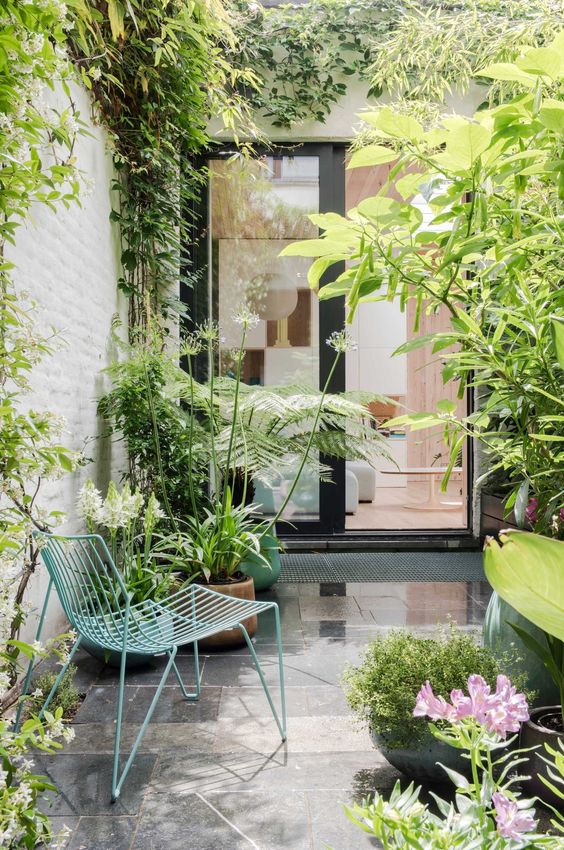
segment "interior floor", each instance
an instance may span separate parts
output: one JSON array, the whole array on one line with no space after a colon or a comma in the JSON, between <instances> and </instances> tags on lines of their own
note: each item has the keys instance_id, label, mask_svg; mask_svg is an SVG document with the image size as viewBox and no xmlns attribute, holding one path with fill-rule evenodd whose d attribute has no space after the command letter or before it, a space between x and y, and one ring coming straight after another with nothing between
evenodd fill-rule
<instances>
[{"instance_id":1,"label":"interior floor","mask_svg":"<svg viewBox=\"0 0 564 850\"><path fill-rule=\"evenodd\" d=\"M464 528L466 524L466 510L459 482L452 482L446 493L440 495L440 500L446 503L460 503L459 507L450 505L443 510L425 510L424 506L429 497L429 483L413 481L405 487L376 487L374 502L360 502L355 513L346 516L346 530L403 530Z\"/></svg>"}]
</instances>

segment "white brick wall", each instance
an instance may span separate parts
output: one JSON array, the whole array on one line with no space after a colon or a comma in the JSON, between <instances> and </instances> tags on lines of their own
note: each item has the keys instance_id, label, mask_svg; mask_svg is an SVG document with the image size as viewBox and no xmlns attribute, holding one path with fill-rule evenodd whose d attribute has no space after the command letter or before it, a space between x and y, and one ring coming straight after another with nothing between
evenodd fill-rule
<instances>
[{"instance_id":1,"label":"white brick wall","mask_svg":"<svg viewBox=\"0 0 564 850\"><path fill-rule=\"evenodd\" d=\"M89 476L105 487L112 470L116 473L123 465L122 447L105 439L91 440L101 435L103 427L96 415L96 401L109 382L102 372L115 356L111 335L112 318L118 312L124 319L126 314L124 299L118 296L119 250L115 226L110 224L112 163L108 153L104 131L90 120L90 106L88 94L76 87L73 97L82 119L87 120L92 138L81 137L76 147L78 165L83 173L94 180L92 194L82 198L82 207L74 205L68 210L61 206L56 213L40 205L33 209L29 223L18 232L16 247L7 249L8 256L16 265L14 277L18 289L28 291L38 303L36 319L41 329L56 328L66 344L51 357L47 357L33 373L34 391L29 404L63 415L67 421L66 445L80 450L88 439L86 453L94 462L44 489L42 502L47 508L64 510L68 516L62 530L74 532L83 530L74 513L76 495L83 481ZM29 598L34 606L41 606L47 583L45 571L43 566L32 581ZM46 634L56 634L65 623L57 601L53 599L49 611ZM34 628L33 617L29 617L28 631Z\"/></svg>"}]
</instances>

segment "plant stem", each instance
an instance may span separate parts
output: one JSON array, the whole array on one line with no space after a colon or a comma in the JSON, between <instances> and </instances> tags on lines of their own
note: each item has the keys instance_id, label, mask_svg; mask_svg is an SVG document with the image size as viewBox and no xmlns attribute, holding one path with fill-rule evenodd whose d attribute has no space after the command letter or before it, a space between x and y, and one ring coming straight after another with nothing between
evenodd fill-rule
<instances>
[{"instance_id":1,"label":"plant stem","mask_svg":"<svg viewBox=\"0 0 564 850\"><path fill-rule=\"evenodd\" d=\"M299 479L307 461L315 436L323 404L342 352L337 351L332 365L322 391L308 440L301 461L298 471L288 492L280 507L274 516L260 534L258 539L262 539L273 527L279 519L290 501L299 481Z\"/></svg>"},{"instance_id":2,"label":"plant stem","mask_svg":"<svg viewBox=\"0 0 564 850\"><path fill-rule=\"evenodd\" d=\"M154 441L158 470L165 509L175 531L178 533L178 527L169 502L160 449L160 442L151 386L146 363L144 359L143 363L146 380L149 407L151 418Z\"/></svg>"},{"instance_id":3,"label":"plant stem","mask_svg":"<svg viewBox=\"0 0 564 850\"><path fill-rule=\"evenodd\" d=\"M223 489L222 498L222 508L225 512L226 500L226 485L229 480L229 476L231 469L231 458L237 425L238 405L241 375L241 369L247 332L247 325L244 323L237 359L236 368L236 378L230 434L227 454L225 468L225 474L226 478ZM235 483L236 467L236 456L235 456L233 468L233 484Z\"/></svg>"},{"instance_id":4,"label":"plant stem","mask_svg":"<svg viewBox=\"0 0 564 850\"><path fill-rule=\"evenodd\" d=\"M187 360L190 384L190 411L189 434L189 450L190 466L188 480L189 496L195 521L199 524L199 519L194 490L194 486L192 472L192 458L193 442L194 420L194 384L192 360L191 355L187 354Z\"/></svg>"}]
</instances>

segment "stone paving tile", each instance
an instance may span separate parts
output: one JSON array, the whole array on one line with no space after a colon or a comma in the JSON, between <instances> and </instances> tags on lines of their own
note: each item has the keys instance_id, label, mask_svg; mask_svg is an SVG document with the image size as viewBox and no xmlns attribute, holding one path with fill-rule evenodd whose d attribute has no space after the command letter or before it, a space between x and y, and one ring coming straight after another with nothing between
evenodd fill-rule
<instances>
[{"instance_id":1,"label":"stone paving tile","mask_svg":"<svg viewBox=\"0 0 564 850\"><path fill-rule=\"evenodd\" d=\"M368 796L375 790L391 789L399 775L372 746L367 731L354 722L339 683L346 664L359 662L368 642L394 625L408 624L415 633L429 634L452 613L466 631L477 631L490 595L486 583L329 583L281 585L260 597L280 602L288 709L288 741L283 745L246 646L232 651L201 654L203 688L200 703L185 702L173 677L169 679L117 804L109 804L111 768L119 672L79 652L79 682L88 695L76 718L76 738L61 755L41 758L38 769L47 771L62 790L52 809L58 825L66 820L74 832L66 850L267 850L368 850L376 845L345 818L342 803ZM167 659L159 659L144 668L128 671L122 745L125 759L144 717ZM273 612L263 615L255 642L274 701L279 705L278 674ZM191 689L195 677L192 648L186 646L177 656L179 670Z\"/></svg>"},{"instance_id":2,"label":"stone paving tile","mask_svg":"<svg viewBox=\"0 0 564 850\"><path fill-rule=\"evenodd\" d=\"M162 796L173 795L180 798L199 792L206 794L223 789L230 792L247 791L267 791L274 788L280 791L333 791L342 793L347 800L355 799L360 800L377 790L391 788L399 776L398 772L388 764L381 754L372 749L354 752L299 753L289 752L284 745L279 744L266 753L259 753L248 747L239 751L194 754L181 761L171 752L159 758L148 793Z\"/></svg>"},{"instance_id":3,"label":"stone paving tile","mask_svg":"<svg viewBox=\"0 0 564 850\"><path fill-rule=\"evenodd\" d=\"M263 715L270 710L264 690L260 687L225 688L221 689L221 698L219 706L218 719L233 719L236 723L245 718L252 718ZM298 716L306 716L311 713L307 696L308 689L301 687L287 687L285 691L287 715L291 717Z\"/></svg>"},{"instance_id":4,"label":"stone paving tile","mask_svg":"<svg viewBox=\"0 0 564 850\"><path fill-rule=\"evenodd\" d=\"M310 850L310 831L304 795L293 792L281 793L277 790L250 794L232 794L225 792L203 794L198 792L178 800L173 793L166 798L149 796L146 802L132 850L235 850L279 850L286 847L295 850Z\"/></svg>"},{"instance_id":5,"label":"stone paving tile","mask_svg":"<svg viewBox=\"0 0 564 850\"><path fill-rule=\"evenodd\" d=\"M147 785L150 781L156 762L156 756L152 754L138 753L118 799L113 805L110 800L111 790L112 754L88 753L72 754L65 750L55 756L40 756L35 759L38 772L47 776L58 788L60 793L49 798L46 810L55 816L78 815L110 815L114 817L122 815L135 815L139 812Z\"/></svg>"},{"instance_id":6,"label":"stone paving tile","mask_svg":"<svg viewBox=\"0 0 564 850\"><path fill-rule=\"evenodd\" d=\"M319 717L289 717L287 725L288 731L288 739L286 745L288 752L305 753L364 751L372 746L367 732L349 717L324 715ZM272 715L258 718L246 718L235 723L231 720L218 720L213 748L215 752L226 752L250 749L259 752L268 753L278 743L277 738L278 731Z\"/></svg>"},{"instance_id":7,"label":"stone paving tile","mask_svg":"<svg viewBox=\"0 0 564 850\"><path fill-rule=\"evenodd\" d=\"M171 723L150 723L141 742L139 752L163 752L181 750L186 753L212 750L217 730L217 723L211 722ZM82 724L76 726L76 738L65 746L65 753L78 754L112 753L114 747L115 721L111 722ZM135 740L141 724L125 722L122 726L120 751L127 754Z\"/></svg>"},{"instance_id":8,"label":"stone paving tile","mask_svg":"<svg viewBox=\"0 0 564 850\"><path fill-rule=\"evenodd\" d=\"M66 850L129 850L137 827L138 820L134 817L108 817L99 816L95 817L81 817L79 822L71 837L70 842L66 845Z\"/></svg>"},{"instance_id":9,"label":"stone paving tile","mask_svg":"<svg viewBox=\"0 0 564 850\"><path fill-rule=\"evenodd\" d=\"M350 821L345 812L344 805L351 802L344 794L333 791L307 791L306 798L312 833L312 850L325 850L329 847L339 850L365 850L381 847L380 843L375 838L368 835Z\"/></svg>"}]
</instances>

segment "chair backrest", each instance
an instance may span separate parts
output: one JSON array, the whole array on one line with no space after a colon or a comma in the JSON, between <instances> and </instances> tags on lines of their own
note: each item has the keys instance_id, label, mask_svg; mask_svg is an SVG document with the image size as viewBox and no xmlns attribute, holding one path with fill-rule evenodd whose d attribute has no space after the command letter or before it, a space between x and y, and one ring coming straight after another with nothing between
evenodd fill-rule
<instances>
[{"instance_id":1,"label":"chair backrest","mask_svg":"<svg viewBox=\"0 0 564 850\"><path fill-rule=\"evenodd\" d=\"M103 539L95 534L64 536L34 531L34 537L39 547L41 555L71 626L82 634L96 633L97 638L101 636L100 631L110 634L118 630L124 618L127 596L127 592L122 578Z\"/></svg>"}]
</instances>

